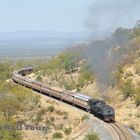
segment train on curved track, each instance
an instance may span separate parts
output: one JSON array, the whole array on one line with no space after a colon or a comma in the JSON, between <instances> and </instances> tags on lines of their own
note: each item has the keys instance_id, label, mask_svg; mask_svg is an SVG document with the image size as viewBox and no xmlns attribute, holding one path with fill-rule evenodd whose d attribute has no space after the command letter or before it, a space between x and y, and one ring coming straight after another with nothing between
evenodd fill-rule
<instances>
[{"instance_id":1,"label":"train on curved track","mask_svg":"<svg viewBox=\"0 0 140 140\"><path fill-rule=\"evenodd\" d=\"M105 103L104 101L98 99L94 99L91 97L78 92L74 92L63 90L57 90L43 83L32 79L25 76L33 72L33 67L26 67L28 68L24 68L17 71L14 71L12 75L12 80L17 83L27 87L33 89L42 93L53 97L66 102L73 105L77 106L87 111L92 113L95 116L105 121L106 122L115 122L115 112L113 108Z\"/></svg>"}]
</instances>

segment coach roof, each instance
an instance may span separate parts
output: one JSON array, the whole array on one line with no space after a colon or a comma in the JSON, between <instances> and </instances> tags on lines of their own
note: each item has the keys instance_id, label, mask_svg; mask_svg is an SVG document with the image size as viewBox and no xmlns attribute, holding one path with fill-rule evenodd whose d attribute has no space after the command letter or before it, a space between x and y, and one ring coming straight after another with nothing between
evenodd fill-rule
<instances>
[{"instance_id":1,"label":"coach roof","mask_svg":"<svg viewBox=\"0 0 140 140\"><path fill-rule=\"evenodd\" d=\"M84 101L88 101L91 97L80 93L77 93L73 95L74 97L80 99Z\"/></svg>"}]
</instances>

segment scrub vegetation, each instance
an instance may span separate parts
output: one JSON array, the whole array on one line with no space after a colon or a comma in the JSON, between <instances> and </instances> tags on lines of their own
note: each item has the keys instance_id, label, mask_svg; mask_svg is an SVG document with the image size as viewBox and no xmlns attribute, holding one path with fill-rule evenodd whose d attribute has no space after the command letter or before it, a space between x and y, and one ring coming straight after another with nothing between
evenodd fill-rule
<instances>
[{"instance_id":1,"label":"scrub vegetation","mask_svg":"<svg viewBox=\"0 0 140 140\"><path fill-rule=\"evenodd\" d=\"M117 66L113 73L114 78L112 81L112 89L108 89L109 94L108 97L109 103L113 106L114 106L116 113L116 120L120 121L129 126L139 133L140 133L140 127L139 123L140 119L139 115L140 107L140 57L140 21L138 21L136 25L133 29L125 29L121 28L117 31L117 35L119 30L120 34L122 31L126 33L129 36L125 42L116 45L118 45L114 50L113 48L112 54L115 58L119 60L116 65L118 65ZM123 114L121 113L124 112Z\"/></svg>"},{"instance_id":2,"label":"scrub vegetation","mask_svg":"<svg viewBox=\"0 0 140 140\"><path fill-rule=\"evenodd\" d=\"M125 53L127 53L127 57L123 59L119 67L117 72L115 73L116 75L117 84L119 87L121 91L121 92L124 96L126 98L130 97L134 99L137 106L139 106L140 104L140 90L139 86L140 80L140 45L140 25L138 21L136 25L131 31L129 34L130 38L129 37L129 42L123 46L120 47L119 52L123 51L122 47L123 48L125 48Z\"/></svg>"},{"instance_id":3,"label":"scrub vegetation","mask_svg":"<svg viewBox=\"0 0 140 140\"><path fill-rule=\"evenodd\" d=\"M25 112L33 109L37 107L37 105L39 102L39 96L35 95L32 94L31 90L25 88L18 85L16 85L12 82L11 81L11 76L13 69L14 71L14 66L9 62L11 61L7 61L3 62L0 62L0 101L0 125L2 126L6 125L15 126L17 122L17 119L14 118L20 113L18 112ZM0 130L0 139L3 140L8 140L12 139L19 140L21 139L20 134L21 136L21 132L14 130L13 131L9 130Z\"/></svg>"},{"instance_id":4,"label":"scrub vegetation","mask_svg":"<svg viewBox=\"0 0 140 140\"><path fill-rule=\"evenodd\" d=\"M44 82L47 81L47 84L51 84L65 89L68 90L74 90L80 91L84 86L94 82L95 78L94 72L92 71L91 70L89 66L85 60L81 58L79 54L75 52L71 51L66 51L55 57L51 59L46 63L42 63L35 68L35 73L37 76L38 74L37 79L40 79L44 81ZM43 77L47 77L45 80L45 78L43 79ZM49 81L54 81L56 82L51 82ZM48 80L49 79L51 80Z\"/></svg>"},{"instance_id":5,"label":"scrub vegetation","mask_svg":"<svg viewBox=\"0 0 140 140\"><path fill-rule=\"evenodd\" d=\"M84 139L85 140L99 140L98 136L96 134L92 133L88 134L87 134Z\"/></svg>"}]
</instances>

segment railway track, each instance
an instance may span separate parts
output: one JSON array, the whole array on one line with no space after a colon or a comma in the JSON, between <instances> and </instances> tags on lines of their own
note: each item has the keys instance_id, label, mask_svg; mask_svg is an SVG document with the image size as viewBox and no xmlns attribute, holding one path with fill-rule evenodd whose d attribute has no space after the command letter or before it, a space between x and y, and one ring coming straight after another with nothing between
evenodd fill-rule
<instances>
[{"instance_id":1,"label":"railway track","mask_svg":"<svg viewBox=\"0 0 140 140\"><path fill-rule=\"evenodd\" d=\"M96 118L92 118L94 117L91 118L83 123L79 128L76 135L75 140L82 140L84 134L86 134L94 132L98 135L101 140L134 140L132 139L136 140L140 140L138 139L136 139L132 138L131 134L128 131L122 124L116 123L109 123L109 124L102 121Z\"/></svg>"},{"instance_id":2,"label":"railway track","mask_svg":"<svg viewBox=\"0 0 140 140\"><path fill-rule=\"evenodd\" d=\"M115 135L114 140L118 140L116 139L121 140L132 140L132 138L129 132L128 131L122 124L116 122L114 123L109 123L108 125L113 129L113 133L115 133L114 137Z\"/></svg>"},{"instance_id":3,"label":"railway track","mask_svg":"<svg viewBox=\"0 0 140 140\"><path fill-rule=\"evenodd\" d=\"M116 122L114 123L106 123L101 120L100 121L98 120L104 127L106 127L110 133L112 137L112 139L110 140L132 140L132 138L130 134L126 128L121 124ZM91 127L92 129L92 125L89 125L89 127L87 126L88 129L86 129L86 126L83 130L85 131L90 130L89 128ZM20 70L19 73L21 76L25 76L27 74L25 73L20 73ZM19 84L20 84L22 83L16 82ZM29 73L32 71L27 72ZM25 86L24 85L24 84L21 85ZM90 115L94 116L91 114L90 114ZM14 77L14 72L13 75ZM15 74L17 74L16 72ZM41 92L40 90L39 92Z\"/></svg>"}]
</instances>

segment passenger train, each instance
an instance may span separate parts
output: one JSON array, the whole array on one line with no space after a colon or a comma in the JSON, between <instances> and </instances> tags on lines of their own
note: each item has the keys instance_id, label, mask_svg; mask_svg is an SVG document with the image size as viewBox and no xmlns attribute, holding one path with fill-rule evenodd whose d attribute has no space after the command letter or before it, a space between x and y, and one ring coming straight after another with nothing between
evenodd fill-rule
<instances>
[{"instance_id":1,"label":"passenger train","mask_svg":"<svg viewBox=\"0 0 140 140\"><path fill-rule=\"evenodd\" d=\"M77 92L73 92L65 90L57 90L43 83L32 79L25 76L33 72L33 67L26 67L28 68L24 68L18 71L13 72L12 77L13 81L14 81L17 83L27 87L38 91L44 94L46 94L50 96L54 97L60 100L62 100L68 103L79 107L87 111L92 113L95 116L105 121L106 122L114 122L115 120L115 112L113 108L105 103L104 101L97 99L93 99L93 98L82 93Z\"/></svg>"}]
</instances>

